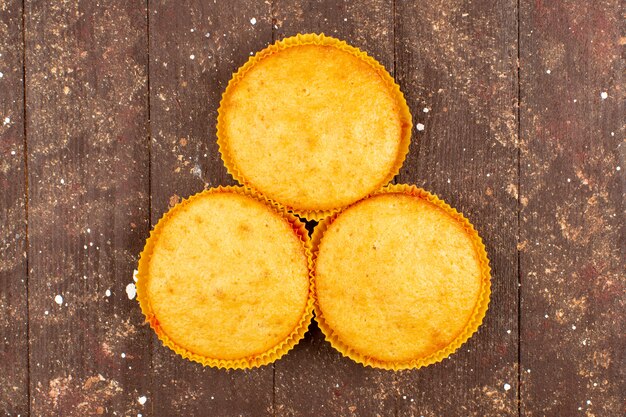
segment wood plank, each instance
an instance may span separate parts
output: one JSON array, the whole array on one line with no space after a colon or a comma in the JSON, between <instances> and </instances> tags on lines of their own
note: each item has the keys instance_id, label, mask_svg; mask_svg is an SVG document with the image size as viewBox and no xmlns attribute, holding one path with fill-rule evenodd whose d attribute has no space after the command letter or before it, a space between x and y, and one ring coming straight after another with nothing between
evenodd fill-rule
<instances>
[{"instance_id":1,"label":"wood plank","mask_svg":"<svg viewBox=\"0 0 626 417\"><path fill-rule=\"evenodd\" d=\"M276 415L283 416L357 415L361 416L394 415L396 401L394 387L395 376L392 372L367 368L344 357L330 346L314 322L304 341L285 357L275 364L275 391ZM371 0L361 2L333 1L308 2L302 1L281 1L274 1L273 12L276 39L301 33L320 32L345 40L349 43L364 50L381 62L393 74L394 67L393 38L393 1Z\"/></svg>"},{"instance_id":2,"label":"wood plank","mask_svg":"<svg viewBox=\"0 0 626 417\"><path fill-rule=\"evenodd\" d=\"M415 129L410 153L398 178L399 182L414 183L435 193L468 216L484 239L492 266L492 297L488 313L479 332L448 359L420 370L401 373L398 378L398 415L449 416L462 415L500 416L517 414L518 305L517 242L517 208L518 164L516 103L517 99L517 32L516 1L502 0L493 3L438 0L416 4L396 2L396 74L413 112Z\"/></svg>"},{"instance_id":3,"label":"wood plank","mask_svg":"<svg viewBox=\"0 0 626 417\"><path fill-rule=\"evenodd\" d=\"M148 153L147 27L145 1L83 1L25 1L26 89L29 203L29 294L31 414L74 416L97 415L137 415L150 406L138 403L138 398L148 394L150 369L150 334L135 300L129 300L125 289L132 281L133 269L149 228Z\"/></svg>"},{"instance_id":4,"label":"wood plank","mask_svg":"<svg viewBox=\"0 0 626 417\"><path fill-rule=\"evenodd\" d=\"M235 183L226 172L218 152L215 135L217 110L222 93L233 72L249 58L250 52L262 49L271 41L271 22L269 18L270 3L239 1L230 2L182 1L151 2L149 22L150 36L151 167L152 223L156 223L163 213L180 199L200 191L204 188ZM180 358L154 338L154 374L153 397L154 415L213 415L228 416L251 415L259 416L272 414L273 367L269 366L247 371L227 371L207 368Z\"/></svg>"},{"instance_id":5,"label":"wood plank","mask_svg":"<svg viewBox=\"0 0 626 417\"><path fill-rule=\"evenodd\" d=\"M605 0L591 3L579 1L562 2L522 1L520 43L522 165L521 170L521 236L522 318L521 345L522 381L522 414L530 416L559 415L617 416L624 414L624 395L626 391L624 299L625 244L624 207L624 93L623 24L619 0Z\"/></svg>"},{"instance_id":6,"label":"wood plank","mask_svg":"<svg viewBox=\"0 0 626 417\"><path fill-rule=\"evenodd\" d=\"M11 0L0 6L0 415L26 415L28 411L28 340L27 269L26 248L27 244L24 130L23 73L22 1Z\"/></svg>"}]
</instances>

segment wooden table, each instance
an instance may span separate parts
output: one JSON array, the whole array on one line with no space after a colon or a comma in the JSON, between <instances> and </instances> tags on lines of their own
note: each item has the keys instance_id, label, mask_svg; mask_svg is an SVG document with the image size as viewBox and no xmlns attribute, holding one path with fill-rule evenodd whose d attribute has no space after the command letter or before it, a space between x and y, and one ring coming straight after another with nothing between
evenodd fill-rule
<instances>
[{"instance_id":1,"label":"wooden table","mask_svg":"<svg viewBox=\"0 0 626 417\"><path fill-rule=\"evenodd\" d=\"M624 246L624 43L619 0L390 1L161 1L60 1L6 0L0 3L0 413L4 415L231 416L619 416L625 410ZM215 139L216 108L230 75L254 53L275 40L301 32L321 32L344 39L374 56L393 74L408 99L415 125L410 153L396 181L425 187L465 213L484 237L493 266L491 306L481 330L447 361L420 370L395 373L361 367L329 348L315 324L297 348L275 364L246 372L209 369L179 358L158 342L127 292L144 240L159 217L182 197L219 184L234 184L220 161Z\"/></svg>"}]
</instances>

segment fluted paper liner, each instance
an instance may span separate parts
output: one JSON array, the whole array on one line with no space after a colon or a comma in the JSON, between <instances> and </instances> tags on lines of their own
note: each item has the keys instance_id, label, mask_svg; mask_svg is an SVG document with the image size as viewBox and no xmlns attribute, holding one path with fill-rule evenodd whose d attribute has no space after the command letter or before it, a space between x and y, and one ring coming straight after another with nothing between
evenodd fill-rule
<instances>
[{"instance_id":1,"label":"fluted paper liner","mask_svg":"<svg viewBox=\"0 0 626 417\"><path fill-rule=\"evenodd\" d=\"M228 147L228 142L225 138L223 106L224 99L241 79L245 76L248 71L260 61L275 53L290 47L310 44L331 46L354 55L369 64L382 78L394 94L400 104L399 109L404 128L396 161L385 178L376 185L372 190L378 190L390 181L398 174L408 152L410 143L412 124L412 117L405 99L399 87L391 76L381 64L365 52L338 39L327 36L323 34L301 34L281 40L271 45L252 56L233 76L229 82L224 92L218 109L217 128L217 142L221 156L227 170L236 181L252 189L256 189L253 184L239 172ZM288 210L308 220L320 220L341 210L340 208L312 210L286 206ZM261 190L256 190L263 195ZM306 158L305 153L301 157Z\"/></svg>"},{"instance_id":2,"label":"fluted paper liner","mask_svg":"<svg viewBox=\"0 0 626 417\"><path fill-rule=\"evenodd\" d=\"M137 298L144 316L163 344L184 358L200 363L205 366L229 369L240 369L253 368L271 363L283 356L290 350L304 337L313 315L313 290L311 245L305 225L295 216L287 211L284 207L261 196L248 188L236 186L224 187L220 186L196 194L182 201L165 213L151 232L140 257L136 284L137 290ZM293 229L302 241L308 261L309 271L309 296L299 323L285 339L268 351L255 355L238 359L223 359L206 357L188 350L180 346L165 333L153 311L147 292L147 285L150 260L157 240L164 226L171 217L183 207L198 198L211 193L234 193L248 196L268 205L289 222Z\"/></svg>"},{"instance_id":3,"label":"fluted paper liner","mask_svg":"<svg viewBox=\"0 0 626 417\"><path fill-rule=\"evenodd\" d=\"M354 350L346 343L339 339L325 321L323 313L319 307L315 290L315 266L319 245L325 232L332 223L342 212L337 213L325 219L316 226L311 238L313 249L313 278L315 309L315 317L327 341L343 355L365 366L392 370L415 369L430 365L441 361L453 353L477 331L482 322L488 308L490 296L490 267L485 247L482 240L473 226L463 215L436 196L424 190L413 185L397 184L390 184L379 191L372 194L372 196L383 193L401 193L417 197L428 201L445 211L449 215L460 223L473 242L475 249L478 254L481 271L481 290L474 308L472 315L465 328L449 345L425 357L414 359L410 361L396 362L382 361L362 354Z\"/></svg>"}]
</instances>

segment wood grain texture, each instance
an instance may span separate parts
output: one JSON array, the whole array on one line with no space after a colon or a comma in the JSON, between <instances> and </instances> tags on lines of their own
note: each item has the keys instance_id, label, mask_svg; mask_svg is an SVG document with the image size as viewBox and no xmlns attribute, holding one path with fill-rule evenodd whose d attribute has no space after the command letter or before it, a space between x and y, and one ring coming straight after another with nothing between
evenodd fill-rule
<instances>
[{"instance_id":1,"label":"wood grain texture","mask_svg":"<svg viewBox=\"0 0 626 417\"><path fill-rule=\"evenodd\" d=\"M28 321L27 292L27 258L26 253L27 237L26 214L25 149L24 147L23 56L22 1L8 1L0 5L0 415L25 415L28 411Z\"/></svg>"},{"instance_id":2,"label":"wood grain texture","mask_svg":"<svg viewBox=\"0 0 626 417\"><path fill-rule=\"evenodd\" d=\"M616 0L527 0L406 2L397 0L245 1L24 1L0 2L0 415L237 416L530 416L622 416L626 389L624 323L625 222L624 61L621 4ZM252 54L275 40L305 32L322 32L345 40L375 56L397 79L412 111L415 125L410 153L396 182L413 183L437 194L470 218L485 241L493 269L491 307L479 332L446 361L416 371L388 372L360 366L331 349L314 322L304 340L276 364L249 371L214 370L179 358L159 342L126 292L150 227L176 202L205 188L235 183L223 166L216 146L215 127L219 99L231 76Z\"/></svg>"},{"instance_id":3,"label":"wood grain texture","mask_svg":"<svg viewBox=\"0 0 626 417\"><path fill-rule=\"evenodd\" d=\"M262 49L271 42L270 3L241 1L227 2L185 1L171 1L151 2L149 23L150 39L151 168L152 224L156 223L163 213L180 200L209 187L234 184L224 167L219 155L215 137L217 110L221 95L234 71L246 62L252 52ZM273 382L273 367L268 366L247 371L227 371L210 368L182 359L160 343L155 336L153 356L153 413L157 416L184 415L205 415L228 416L251 415L260 416L272 414Z\"/></svg>"},{"instance_id":4,"label":"wood grain texture","mask_svg":"<svg viewBox=\"0 0 626 417\"><path fill-rule=\"evenodd\" d=\"M398 415L435 416L494 416L517 415L517 352L518 286L517 263L517 188L518 184L517 113L517 31L516 1L504 0L493 3L440 0L420 3L396 2L396 76L413 112L415 129L409 155L396 181L404 183L414 183L436 194L466 215L478 230L486 245L492 268L492 296L488 312L479 331L454 354L442 362L416 371L401 372L398 376Z\"/></svg>"},{"instance_id":5,"label":"wood grain texture","mask_svg":"<svg viewBox=\"0 0 626 417\"><path fill-rule=\"evenodd\" d=\"M312 324L306 338L287 356L275 364L275 399L277 416L317 416L324 415L347 416L386 416L395 414L394 373L388 371L366 368L343 356L332 348L316 325ZM310 2L302 1L280 1L273 2L274 38L279 39L299 33L320 32L339 38L365 51L378 60L393 74L394 68L393 41L393 1L370 0L361 2L333 1Z\"/></svg>"},{"instance_id":6,"label":"wood grain texture","mask_svg":"<svg viewBox=\"0 0 626 417\"><path fill-rule=\"evenodd\" d=\"M150 336L134 299L130 301L125 289L131 283L137 257L149 227L147 100L147 43L145 2L85 1L27 1L25 6L27 139L28 143L29 225L29 290L31 415L136 415L145 409L137 400L149 388Z\"/></svg>"},{"instance_id":7,"label":"wood grain texture","mask_svg":"<svg viewBox=\"0 0 626 417\"><path fill-rule=\"evenodd\" d=\"M521 182L521 236L522 318L521 347L522 373L522 414L530 416L557 415L618 416L624 413L626 330L624 319L625 270L624 197L624 96L623 27L620 1L605 0L591 3L572 1L523 1L520 16L521 131L522 147Z\"/></svg>"}]
</instances>

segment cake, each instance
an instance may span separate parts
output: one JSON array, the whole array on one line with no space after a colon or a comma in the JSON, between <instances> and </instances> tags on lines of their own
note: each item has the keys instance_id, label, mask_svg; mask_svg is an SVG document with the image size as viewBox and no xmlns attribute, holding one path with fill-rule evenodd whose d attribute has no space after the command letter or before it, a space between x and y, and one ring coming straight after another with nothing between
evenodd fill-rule
<instances>
[{"instance_id":1,"label":"cake","mask_svg":"<svg viewBox=\"0 0 626 417\"><path fill-rule=\"evenodd\" d=\"M293 215L242 187L220 187L202 192L178 204L163 216L149 238L140 259L137 285L139 302L147 320L161 341L183 357L211 366L226 368L248 368L267 364L282 356L302 338L312 316L309 238L303 224Z\"/></svg>"},{"instance_id":2,"label":"cake","mask_svg":"<svg viewBox=\"0 0 626 417\"><path fill-rule=\"evenodd\" d=\"M336 39L322 35L308 34L284 39L256 54L233 76L223 95L218 113L217 131L219 148L226 167L236 180L308 219L319 219L380 189L396 175L408 151L411 129L411 116L403 96L393 79L380 64L363 52Z\"/></svg>"},{"instance_id":3,"label":"cake","mask_svg":"<svg viewBox=\"0 0 626 417\"><path fill-rule=\"evenodd\" d=\"M313 236L316 319L329 342L345 355L362 364L389 369L418 368L441 360L453 352L476 331L486 313L490 290L490 269L484 246L473 226L460 214L435 196L413 186L391 185L381 191L352 205L318 225Z\"/></svg>"}]
</instances>

